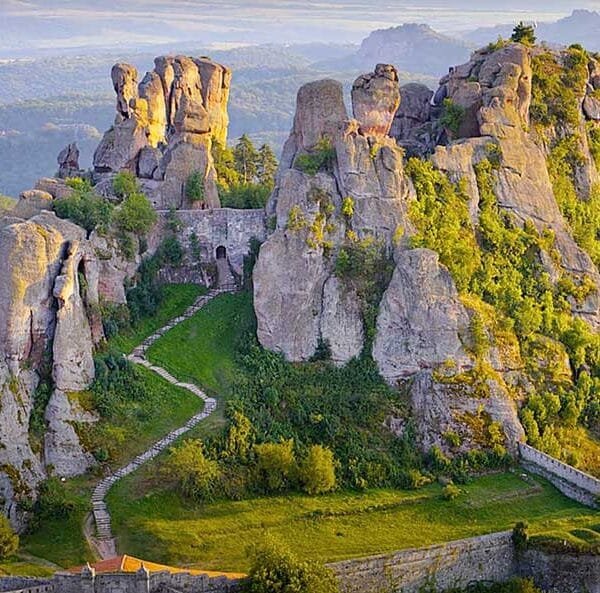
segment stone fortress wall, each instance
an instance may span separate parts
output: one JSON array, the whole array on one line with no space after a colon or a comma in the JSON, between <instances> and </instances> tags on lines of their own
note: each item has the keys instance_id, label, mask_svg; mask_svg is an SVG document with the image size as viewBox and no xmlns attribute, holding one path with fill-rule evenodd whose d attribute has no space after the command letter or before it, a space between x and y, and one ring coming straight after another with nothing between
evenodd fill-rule
<instances>
[{"instance_id":1,"label":"stone fortress wall","mask_svg":"<svg viewBox=\"0 0 600 593\"><path fill-rule=\"evenodd\" d=\"M522 465L526 469L545 478L566 496L589 506L597 507L600 494L600 480L552 457L524 443L519 443L519 451Z\"/></svg>"},{"instance_id":2,"label":"stone fortress wall","mask_svg":"<svg viewBox=\"0 0 600 593\"><path fill-rule=\"evenodd\" d=\"M244 209L216 208L204 210L177 210L176 215L181 224L178 237L182 245L189 250L192 232L198 238L202 262L214 261L217 257L217 251L218 247L224 247L226 257L235 272L241 274L243 267L244 256L248 255L251 238L262 242L266 237L265 214L263 209ZM169 213L161 210L160 217L165 220Z\"/></svg>"},{"instance_id":3,"label":"stone fortress wall","mask_svg":"<svg viewBox=\"0 0 600 593\"><path fill-rule=\"evenodd\" d=\"M166 591L192 593L238 593L240 589L240 581L223 576L193 575L189 573L150 572L143 568L134 573L105 573L96 575L93 569L84 568L80 574L66 573L56 573L51 579L43 580L39 579L7 578L0 578L0 592L11 593L161 593Z\"/></svg>"},{"instance_id":4,"label":"stone fortress wall","mask_svg":"<svg viewBox=\"0 0 600 593\"><path fill-rule=\"evenodd\" d=\"M516 574L516 560L510 532L501 532L422 548L414 548L390 554L340 562L330 565L338 577L342 593L387 592L418 593L428 586L440 591L453 587L464 587L476 580L495 581L506 581Z\"/></svg>"}]
</instances>

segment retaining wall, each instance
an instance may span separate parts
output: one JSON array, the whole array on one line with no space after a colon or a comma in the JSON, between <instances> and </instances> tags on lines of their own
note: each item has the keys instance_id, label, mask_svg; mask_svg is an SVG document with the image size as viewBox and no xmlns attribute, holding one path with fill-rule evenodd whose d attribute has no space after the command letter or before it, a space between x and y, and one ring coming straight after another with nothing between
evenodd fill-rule
<instances>
[{"instance_id":1,"label":"retaining wall","mask_svg":"<svg viewBox=\"0 0 600 593\"><path fill-rule=\"evenodd\" d=\"M570 498L592 507L598 507L598 497L600 497L600 480L592 476L558 460L528 445L520 443L519 448L520 457L524 468L549 480L557 489Z\"/></svg>"},{"instance_id":2,"label":"retaining wall","mask_svg":"<svg viewBox=\"0 0 600 593\"><path fill-rule=\"evenodd\" d=\"M428 585L439 591L454 587L464 587L476 580L497 581L505 581L513 577L516 571L516 562L511 532L501 532L424 548L409 549L390 554L329 564L339 578L341 593L369 593L390 592L417 593Z\"/></svg>"}]
</instances>

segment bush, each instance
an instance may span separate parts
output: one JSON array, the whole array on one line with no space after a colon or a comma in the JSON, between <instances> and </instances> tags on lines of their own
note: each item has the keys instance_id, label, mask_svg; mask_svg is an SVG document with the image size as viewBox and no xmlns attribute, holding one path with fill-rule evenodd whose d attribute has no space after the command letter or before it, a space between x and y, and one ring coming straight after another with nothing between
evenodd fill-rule
<instances>
[{"instance_id":1,"label":"bush","mask_svg":"<svg viewBox=\"0 0 600 593\"><path fill-rule=\"evenodd\" d=\"M459 130L465 116L465 109L461 106L453 102L449 97L443 100L443 111L439 121L442 126L451 132L454 137L458 136Z\"/></svg>"},{"instance_id":2,"label":"bush","mask_svg":"<svg viewBox=\"0 0 600 593\"><path fill-rule=\"evenodd\" d=\"M113 210L113 205L103 197L96 195L90 183L87 181L77 178L67 180L67 184L73 190L71 195L53 202L54 209L58 217L72 220L76 224L84 228L88 233L97 228L102 232L106 231L111 221Z\"/></svg>"},{"instance_id":3,"label":"bush","mask_svg":"<svg viewBox=\"0 0 600 593\"><path fill-rule=\"evenodd\" d=\"M251 567L243 589L248 593L338 593L338 587L336 579L332 571L321 564L314 562L301 562L287 549L270 538L267 542L250 550Z\"/></svg>"},{"instance_id":4,"label":"bush","mask_svg":"<svg viewBox=\"0 0 600 593\"><path fill-rule=\"evenodd\" d=\"M204 176L201 171L194 171L188 178L186 182L185 191L186 196L191 202L202 201L204 198Z\"/></svg>"},{"instance_id":5,"label":"bush","mask_svg":"<svg viewBox=\"0 0 600 593\"><path fill-rule=\"evenodd\" d=\"M155 211L146 196L140 193L134 193L126 197L115 214L115 221L122 232L131 232L139 236L147 234L158 219Z\"/></svg>"},{"instance_id":6,"label":"bush","mask_svg":"<svg viewBox=\"0 0 600 593\"><path fill-rule=\"evenodd\" d=\"M68 519L74 511L78 509L80 505L79 501L67 492L64 484L57 477L51 477L44 481L40 486L38 500L36 501L35 510L38 518L49 519Z\"/></svg>"},{"instance_id":7,"label":"bush","mask_svg":"<svg viewBox=\"0 0 600 593\"><path fill-rule=\"evenodd\" d=\"M163 466L163 472L166 477L175 481L184 496L197 500L208 500L212 499L216 491L221 472L217 461L211 460L205 456L203 444L200 440L186 440L180 445L171 449L170 454Z\"/></svg>"},{"instance_id":8,"label":"bush","mask_svg":"<svg viewBox=\"0 0 600 593\"><path fill-rule=\"evenodd\" d=\"M290 439L279 443L266 443L254 446L254 450L257 460L257 469L259 484L263 489L272 492L285 490L294 482L297 471L297 465L293 449L295 443Z\"/></svg>"},{"instance_id":9,"label":"bush","mask_svg":"<svg viewBox=\"0 0 600 593\"><path fill-rule=\"evenodd\" d=\"M113 179L112 185L115 195L122 200L132 195L141 193L137 179L133 173L126 171L120 171Z\"/></svg>"},{"instance_id":10,"label":"bush","mask_svg":"<svg viewBox=\"0 0 600 593\"><path fill-rule=\"evenodd\" d=\"M0 515L0 560L6 559L17 552L19 545L19 537L13 530L8 520L4 515Z\"/></svg>"},{"instance_id":11,"label":"bush","mask_svg":"<svg viewBox=\"0 0 600 593\"><path fill-rule=\"evenodd\" d=\"M241 209L257 209L264 208L267 202L271 192L272 186L253 183L233 185L227 190L220 188L219 195L221 203L221 207L225 207Z\"/></svg>"},{"instance_id":12,"label":"bush","mask_svg":"<svg viewBox=\"0 0 600 593\"><path fill-rule=\"evenodd\" d=\"M461 494L461 490L453 483L448 483L443 489L442 496L444 500L450 501L455 499Z\"/></svg>"},{"instance_id":13,"label":"bush","mask_svg":"<svg viewBox=\"0 0 600 593\"><path fill-rule=\"evenodd\" d=\"M332 490L336 487L335 462L333 452L329 449L320 445L314 445L309 448L307 456L303 461L300 468L300 479L304 491L311 495L324 493Z\"/></svg>"},{"instance_id":14,"label":"bush","mask_svg":"<svg viewBox=\"0 0 600 593\"><path fill-rule=\"evenodd\" d=\"M322 138L310 152L298 155L295 160L294 166L301 171L309 175L313 176L322 169L330 169L333 165L336 156L336 152L330 140L326 138Z\"/></svg>"}]
</instances>

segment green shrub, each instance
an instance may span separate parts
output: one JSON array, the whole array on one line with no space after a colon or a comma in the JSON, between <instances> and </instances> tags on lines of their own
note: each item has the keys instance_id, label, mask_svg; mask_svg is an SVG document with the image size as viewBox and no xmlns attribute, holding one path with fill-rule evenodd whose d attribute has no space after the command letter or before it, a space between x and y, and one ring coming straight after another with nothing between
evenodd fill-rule
<instances>
[{"instance_id":1,"label":"green shrub","mask_svg":"<svg viewBox=\"0 0 600 593\"><path fill-rule=\"evenodd\" d=\"M452 483L450 483L443 487L442 498L445 500L450 501L456 499L461 493L461 489Z\"/></svg>"},{"instance_id":2,"label":"green shrub","mask_svg":"<svg viewBox=\"0 0 600 593\"><path fill-rule=\"evenodd\" d=\"M302 462L300 468L300 479L303 490L309 494L319 494L328 492L334 489L336 485L335 462L333 452L329 449L320 445L314 445L309 448L307 456Z\"/></svg>"},{"instance_id":3,"label":"green shrub","mask_svg":"<svg viewBox=\"0 0 600 593\"><path fill-rule=\"evenodd\" d=\"M248 593L338 593L338 587L336 579L332 571L321 564L314 562L299 561L288 549L269 538L265 543L250 549L251 567L247 578L244 584L244 590Z\"/></svg>"},{"instance_id":4,"label":"green shrub","mask_svg":"<svg viewBox=\"0 0 600 593\"><path fill-rule=\"evenodd\" d=\"M50 477L40 484L39 491L39 495L35 505L35 513L38 519L67 519L81 507L81 503L76 497L69 493L59 478L54 477Z\"/></svg>"},{"instance_id":5,"label":"green shrub","mask_svg":"<svg viewBox=\"0 0 600 593\"><path fill-rule=\"evenodd\" d=\"M19 546L19 538L12 528L8 520L5 516L0 514L0 560L6 559L16 553Z\"/></svg>"},{"instance_id":6,"label":"green shrub","mask_svg":"<svg viewBox=\"0 0 600 593\"><path fill-rule=\"evenodd\" d=\"M122 200L132 195L141 193L137 179L133 173L125 171L121 171L114 176L112 184L115 195Z\"/></svg>"},{"instance_id":7,"label":"green shrub","mask_svg":"<svg viewBox=\"0 0 600 593\"><path fill-rule=\"evenodd\" d=\"M193 202L200 201L204 200L204 174L200 171L196 171L190 174L186 182L185 191L186 196L189 200Z\"/></svg>"},{"instance_id":8,"label":"green shrub","mask_svg":"<svg viewBox=\"0 0 600 593\"><path fill-rule=\"evenodd\" d=\"M120 230L124 232L130 232L142 236L148 233L157 220L157 216L155 211L146 196L140 193L134 193L127 196L123 201L115 213L115 221Z\"/></svg>"},{"instance_id":9,"label":"green shrub","mask_svg":"<svg viewBox=\"0 0 600 593\"><path fill-rule=\"evenodd\" d=\"M254 452L256 456L257 462L256 466L258 475L259 485L267 491L273 492L284 490L294 483L297 472L297 465L294 452L294 441L291 439L277 443L267 443L255 445Z\"/></svg>"},{"instance_id":10,"label":"green shrub","mask_svg":"<svg viewBox=\"0 0 600 593\"><path fill-rule=\"evenodd\" d=\"M257 209L264 208L270 195L272 188L270 185L251 183L230 186L226 191L222 187L219 192L221 207L241 209Z\"/></svg>"},{"instance_id":11,"label":"green shrub","mask_svg":"<svg viewBox=\"0 0 600 593\"><path fill-rule=\"evenodd\" d=\"M442 126L451 132L454 137L457 137L462 123L464 121L465 113L465 108L453 102L449 97L443 100L443 110L439 121Z\"/></svg>"},{"instance_id":12,"label":"green shrub","mask_svg":"<svg viewBox=\"0 0 600 593\"><path fill-rule=\"evenodd\" d=\"M170 450L170 455L163 465L162 470L167 479L174 480L183 495L196 500L209 500L213 498L216 492L221 474L218 462L207 458L201 441L190 439L175 447Z\"/></svg>"},{"instance_id":13,"label":"green shrub","mask_svg":"<svg viewBox=\"0 0 600 593\"><path fill-rule=\"evenodd\" d=\"M336 156L336 152L330 140L326 138L322 138L311 151L297 156L294 163L294 167L307 174L313 176L321 170L325 169L329 170L333 165Z\"/></svg>"},{"instance_id":14,"label":"green shrub","mask_svg":"<svg viewBox=\"0 0 600 593\"><path fill-rule=\"evenodd\" d=\"M72 221L85 229L88 233L97 228L102 232L106 231L111 221L114 206L103 197L96 195L90 183L87 181L77 178L67 179L67 184L73 190L71 195L53 202L54 209L58 217L72 220Z\"/></svg>"}]
</instances>

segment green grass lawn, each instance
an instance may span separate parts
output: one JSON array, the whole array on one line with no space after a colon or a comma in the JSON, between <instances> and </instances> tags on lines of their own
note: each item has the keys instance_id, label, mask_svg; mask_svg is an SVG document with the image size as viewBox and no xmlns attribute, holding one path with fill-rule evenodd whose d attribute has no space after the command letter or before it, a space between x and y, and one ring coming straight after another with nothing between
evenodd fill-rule
<instances>
[{"instance_id":1,"label":"green grass lawn","mask_svg":"<svg viewBox=\"0 0 600 593\"><path fill-rule=\"evenodd\" d=\"M41 521L40 525L33 529L31 533L21 537L21 552L41 558L66 568L83 564L87 561L93 561L94 557L83 535L83 528L84 520L91 507L91 491L97 478L93 476L83 476L65 481L65 487L69 493L70 499L75 501L77 505L75 510L66 518L58 518Z\"/></svg>"},{"instance_id":2,"label":"green grass lawn","mask_svg":"<svg viewBox=\"0 0 600 593\"><path fill-rule=\"evenodd\" d=\"M193 317L181 323L149 348L148 355L149 360L165 368L180 379L191 380L214 394L222 396L227 394L236 373L235 354L235 345L238 339L252 328L253 315L251 298L248 293L222 294L211 301Z\"/></svg>"},{"instance_id":3,"label":"green grass lawn","mask_svg":"<svg viewBox=\"0 0 600 593\"><path fill-rule=\"evenodd\" d=\"M196 505L184 502L173 492L162 489L154 477L155 471L150 466L119 483L110 493L109 502L121 552L142 556L155 561L214 569L241 571L247 570L246 547L268 532L292 547L301 558L331 561L382 553L409 547L422 546L512 528L517 521L527 520L532 534L557 534L571 539L599 527L599 514L566 498L540 478L523 480L519 474L507 473L484 476L463 487L464 492L454 501L442 500L440 486L435 484L414 492L385 489L362 492L349 491L320 496L294 495L255 498L241 501L225 501Z\"/></svg>"},{"instance_id":4,"label":"green grass lawn","mask_svg":"<svg viewBox=\"0 0 600 593\"><path fill-rule=\"evenodd\" d=\"M140 320L134 327L127 331L121 332L110 340L110 345L125 353L129 353L146 338L169 321L183 313L202 294L206 292L206 288L193 284L172 284L163 286L163 299L156 314L152 317Z\"/></svg>"},{"instance_id":5,"label":"green grass lawn","mask_svg":"<svg viewBox=\"0 0 600 593\"><path fill-rule=\"evenodd\" d=\"M155 373L141 366L135 367L143 383L145 397L143 401L129 401L116 409L113 417L101 421L87 430L84 440L91 451L101 448L110 452L109 466L113 469L118 469L134 457L145 451L153 443L169 432L183 425L192 416L200 412L204 406L204 402L199 398L185 389L174 386Z\"/></svg>"},{"instance_id":6,"label":"green grass lawn","mask_svg":"<svg viewBox=\"0 0 600 593\"><path fill-rule=\"evenodd\" d=\"M88 429L84 436L91 447L110 447L112 456L108 464L114 468L120 467L172 430L182 425L192 416L203 408L203 402L187 390L175 387L153 372L138 366L138 370L145 387L146 398L140 402L128 402L118 409L110 420L102 420L95 427ZM66 481L65 487L77 504L77 509L66 519L44 520L32 533L21 538L22 552L46 559L63 567L75 566L94 559L83 534L83 522L90 509L91 492L100 475L92 474ZM204 289L194 285L170 285L165 287L165 299L160 308L157 317L142 322L126 335L113 338L112 344L126 353L168 320L181 314L191 304ZM19 570L26 570L18 561L0 565L0 569L17 575ZM81 394L83 405L88 396Z\"/></svg>"}]
</instances>

